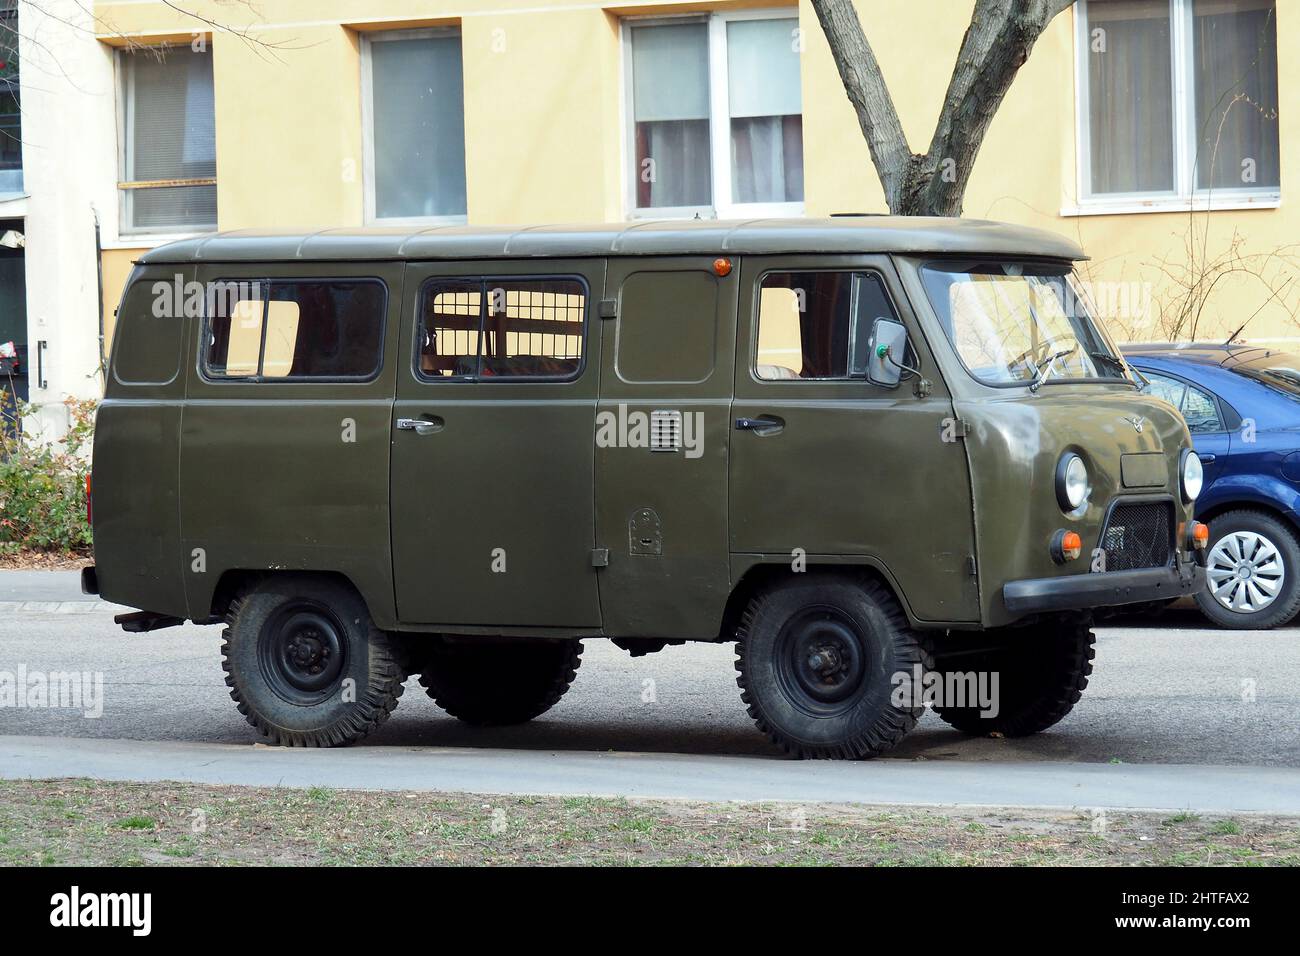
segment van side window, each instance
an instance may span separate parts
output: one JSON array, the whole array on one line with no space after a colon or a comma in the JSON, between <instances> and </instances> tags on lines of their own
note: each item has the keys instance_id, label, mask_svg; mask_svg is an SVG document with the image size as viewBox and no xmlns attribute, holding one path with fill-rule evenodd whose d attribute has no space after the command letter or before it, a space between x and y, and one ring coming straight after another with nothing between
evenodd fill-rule
<instances>
[{"instance_id":1,"label":"van side window","mask_svg":"<svg viewBox=\"0 0 1300 956\"><path fill-rule=\"evenodd\" d=\"M758 341L755 374L760 380L849 379L851 368L865 368L865 351L875 318L898 319L880 278L872 273L824 272L770 272L762 276L759 292Z\"/></svg>"},{"instance_id":2,"label":"van side window","mask_svg":"<svg viewBox=\"0 0 1300 956\"><path fill-rule=\"evenodd\" d=\"M368 379L378 373L382 352L387 293L383 282L369 279L343 280L233 280L213 284L208 295L208 337L203 370L212 377L270 380Z\"/></svg>"},{"instance_id":3,"label":"van side window","mask_svg":"<svg viewBox=\"0 0 1300 956\"><path fill-rule=\"evenodd\" d=\"M171 282L141 278L133 282L123 294L114 329L113 376L122 385L166 385L176 379L180 365L183 306L173 302Z\"/></svg>"},{"instance_id":4,"label":"van side window","mask_svg":"<svg viewBox=\"0 0 1300 956\"><path fill-rule=\"evenodd\" d=\"M467 380L518 379L522 378L560 380L574 377L581 368L587 298L585 285L577 279L437 279L427 282L421 291L418 360L420 377Z\"/></svg>"}]
</instances>

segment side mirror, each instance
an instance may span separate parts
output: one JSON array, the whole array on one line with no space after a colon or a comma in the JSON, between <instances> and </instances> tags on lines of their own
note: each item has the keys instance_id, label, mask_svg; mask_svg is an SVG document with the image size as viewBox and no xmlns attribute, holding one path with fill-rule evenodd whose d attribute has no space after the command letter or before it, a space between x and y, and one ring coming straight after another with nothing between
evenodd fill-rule
<instances>
[{"instance_id":1,"label":"side mirror","mask_svg":"<svg viewBox=\"0 0 1300 956\"><path fill-rule=\"evenodd\" d=\"M899 385L908 348L908 335L905 325L891 319L877 318L874 322L868 344L865 368L866 377L871 383L892 389Z\"/></svg>"}]
</instances>

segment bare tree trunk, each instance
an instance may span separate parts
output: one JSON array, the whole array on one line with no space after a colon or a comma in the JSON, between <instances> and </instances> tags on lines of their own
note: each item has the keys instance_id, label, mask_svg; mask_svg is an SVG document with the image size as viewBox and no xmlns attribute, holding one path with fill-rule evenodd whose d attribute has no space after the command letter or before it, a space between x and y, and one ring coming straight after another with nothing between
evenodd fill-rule
<instances>
[{"instance_id":1,"label":"bare tree trunk","mask_svg":"<svg viewBox=\"0 0 1300 956\"><path fill-rule=\"evenodd\" d=\"M858 117L892 214L959 216L974 162L993 118L1011 84L1041 34L1056 15L1071 6L1074 0L977 0L961 46L932 142L924 155L911 152L882 73L863 32L852 0L812 0L849 98Z\"/></svg>"}]
</instances>

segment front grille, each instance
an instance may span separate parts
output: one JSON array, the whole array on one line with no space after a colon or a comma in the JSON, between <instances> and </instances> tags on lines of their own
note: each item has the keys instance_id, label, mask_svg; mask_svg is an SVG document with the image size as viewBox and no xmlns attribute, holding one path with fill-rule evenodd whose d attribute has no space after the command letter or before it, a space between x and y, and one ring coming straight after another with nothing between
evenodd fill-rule
<instances>
[{"instance_id":1,"label":"front grille","mask_svg":"<svg viewBox=\"0 0 1300 956\"><path fill-rule=\"evenodd\" d=\"M1116 505L1112 512L1101 539L1101 546L1105 554L1105 571L1120 571L1167 566L1172 558L1173 505L1170 501L1153 502Z\"/></svg>"}]
</instances>

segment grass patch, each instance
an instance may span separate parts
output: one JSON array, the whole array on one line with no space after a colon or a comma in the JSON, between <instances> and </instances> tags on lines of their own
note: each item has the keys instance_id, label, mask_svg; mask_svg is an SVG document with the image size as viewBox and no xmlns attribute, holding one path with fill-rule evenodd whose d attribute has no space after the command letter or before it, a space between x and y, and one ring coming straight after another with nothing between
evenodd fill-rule
<instances>
[{"instance_id":1,"label":"grass patch","mask_svg":"<svg viewBox=\"0 0 1300 956\"><path fill-rule=\"evenodd\" d=\"M1092 816L1076 811L971 808L943 809L820 804L716 803L237 787L60 780L56 781L0 781L0 864L23 865L617 865L1154 865L1297 865L1300 861L1300 819L1249 815L1204 821L1191 812L1163 818L1159 814L1107 811L1101 828Z\"/></svg>"}]
</instances>

